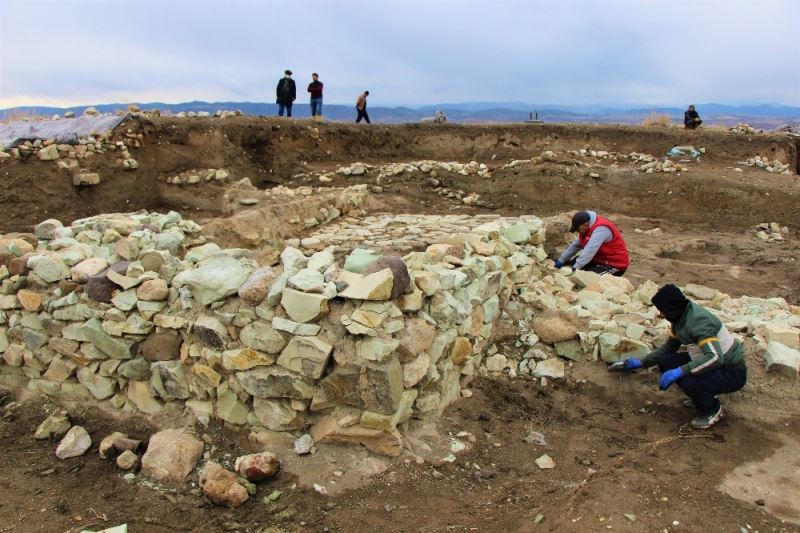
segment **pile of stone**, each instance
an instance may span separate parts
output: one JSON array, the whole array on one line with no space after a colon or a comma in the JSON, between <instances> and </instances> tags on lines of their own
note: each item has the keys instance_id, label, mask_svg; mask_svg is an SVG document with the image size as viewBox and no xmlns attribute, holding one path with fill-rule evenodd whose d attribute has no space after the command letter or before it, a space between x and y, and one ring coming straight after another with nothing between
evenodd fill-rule
<instances>
[{"instance_id":1,"label":"pile of stone","mask_svg":"<svg viewBox=\"0 0 800 533\"><path fill-rule=\"evenodd\" d=\"M800 125L796 125L784 124L772 130L773 133L783 133L788 134L792 136L800 136Z\"/></svg>"},{"instance_id":2,"label":"pile of stone","mask_svg":"<svg viewBox=\"0 0 800 533\"><path fill-rule=\"evenodd\" d=\"M618 278L580 271L570 275L567 268L554 274L528 276L528 283L515 285L515 292L503 313L518 324L520 336L517 345L524 350L516 359L508 354L489 357L486 363L487 370L497 371L501 367L512 376L530 374L537 376L563 373L563 367L549 357L554 351L559 357L577 361L600 359L609 363L628 357L641 357L666 340L670 327L667 321L659 318L650 301L658 288L652 281L646 281L636 288L625 278ZM795 377L800 373L800 307L790 305L781 298L766 299L747 297L733 298L716 290L699 285L689 284L683 288L686 295L710 309L740 338L750 337L763 357L768 370ZM522 278L523 272L517 271L514 279ZM544 361L548 365L545 371L540 368ZM488 366L494 357L493 367Z\"/></svg>"},{"instance_id":3,"label":"pile of stone","mask_svg":"<svg viewBox=\"0 0 800 533\"><path fill-rule=\"evenodd\" d=\"M663 161L656 160L640 165L638 168L648 174L657 173L665 173L688 172L690 168L679 163L675 163L666 157Z\"/></svg>"},{"instance_id":4,"label":"pile of stone","mask_svg":"<svg viewBox=\"0 0 800 533\"><path fill-rule=\"evenodd\" d=\"M785 238L789 233L789 229L785 226L781 226L775 222L770 223L762 223L755 227L754 231L758 239L768 242L780 242L785 240Z\"/></svg>"},{"instance_id":5,"label":"pile of stone","mask_svg":"<svg viewBox=\"0 0 800 533\"><path fill-rule=\"evenodd\" d=\"M181 111L171 116L178 118L206 118L212 116L218 118L229 118L238 116L242 116L243 113L239 110L217 110L213 115L207 111ZM161 115L160 111L158 115Z\"/></svg>"},{"instance_id":6,"label":"pile of stone","mask_svg":"<svg viewBox=\"0 0 800 533\"><path fill-rule=\"evenodd\" d=\"M26 160L35 156L40 161L54 161L60 169L72 172L74 185L95 185L100 182L100 175L81 166L97 155L111 152L120 154L117 163L125 170L136 170L139 166L138 162L133 158L129 150L140 147L143 139L143 134L133 132L129 127L120 140L114 141L110 134L83 137L78 139L76 144L57 144L54 139L44 140L40 139L24 141L12 148L7 152L0 152L0 161L12 158ZM86 174L90 176L80 176Z\"/></svg>"},{"instance_id":7,"label":"pile of stone","mask_svg":"<svg viewBox=\"0 0 800 533\"><path fill-rule=\"evenodd\" d=\"M738 164L750 167L762 168L768 172L773 173L787 175L791 175L790 165L782 163L777 158L770 162L768 158L757 155L742 161L738 161L737 164Z\"/></svg>"},{"instance_id":8,"label":"pile of stone","mask_svg":"<svg viewBox=\"0 0 800 533\"><path fill-rule=\"evenodd\" d=\"M541 219L533 216L503 217L495 214L465 215L426 215L414 214L396 215L385 214L381 215L371 215L361 218L346 217L328 225L303 240L288 240L287 244L313 250L320 250L333 245L335 253L343 253L349 250L367 248L374 249L381 253L404 253L424 248L432 244L442 241L455 234L496 231L501 228L529 226L531 232L538 235L544 231ZM508 237L517 238L509 229L503 229Z\"/></svg>"},{"instance_id":9,"label":"pile of stone","mask_svg":"<svg viewBox=\"0 0 800 533\"><path fill-rule=\"evenodd\" d=\"M754 128L748 124L744 123L737 123L737 125L729 129L729 132L737 134L749 134L762 133L764 130L758 130Z\"/></svg>"},{"instance_id":10,"label":"pile of stone","mask_svg":"<svg viewBox=\"0 0 800 533\"><path fill-rule=\"evenodd\" d=\"M450 162L444 162L432 160L424 160L410 163L389 163L378 167L378 181L387 177L398 176L404 173L411 173L418 172L435 176L440 172L457 173L463 175L477 175L481 177L490 177L491 173L487 165L472 160L468 163ZM358 162L348 166L339 168L334 172L347 176L356 176L363 175L375 170L376 166Z\"/></svg>"},{"instance_id":11,"label":"pile of stone","mask_svg":"<svg viewBox=\"0 0 800 533\"><path fill-rule=\"evenodd\" d=\"M229 171L225 169L211 169L196 170L187 170L175 176L170 177L166 179L167 183L175 185L190 185L213 181L220 182L228 181L230 175Z\"/></svg>"},{"instance_id":12,"label":"pile of stone","mask_svg":"<svg viewBox=\"0 0 800 533\"><path fill-rule=\"evenodd\" d=\"M424 250L400 257L353 253L340 268L330 248L308 255L293 247L284 249L279 268L260 267L240 249L222 249L199 236L200 227L172 212L104 215L75 221L69 228L52 219L37 225L35 236L3 239L0 295L0 382L64 400L96 399L116 408L153 414L183 408L202 420L216 417L233 424L280 431L311 427L316 442L353 442L392 456L400 453L403 441L395 426L412 418L434 417L459 396L473 377L500 312L511 294L513 273L543 256L541 223L526 222L507 227L494 225L475 233L454 233Z\"/></svg>"}]
</instances>

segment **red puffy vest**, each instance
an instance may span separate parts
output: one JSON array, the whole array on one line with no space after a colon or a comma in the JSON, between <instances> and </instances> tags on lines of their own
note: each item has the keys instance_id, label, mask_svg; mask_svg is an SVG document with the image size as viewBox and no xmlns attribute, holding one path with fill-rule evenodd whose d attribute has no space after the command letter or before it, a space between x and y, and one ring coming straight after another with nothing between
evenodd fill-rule
<instances>
[{"instance_id":1,"label":"red puffy vest","mask_svg":"<svg viewBox=\"0 0 800 533\"><path fill-rule=\"evenodd\" d=\"M630 263L625 242L621 234L614 224L603 217L597 216L595 224L589 228L585 235L578 235L580 245L583 249L590 239L592 234L596 228L603 226L607 227L612 233L612 239L602 244L596 253L591 262L608 265L620 269L627 269Z\"/></svg>"}]
</instances>

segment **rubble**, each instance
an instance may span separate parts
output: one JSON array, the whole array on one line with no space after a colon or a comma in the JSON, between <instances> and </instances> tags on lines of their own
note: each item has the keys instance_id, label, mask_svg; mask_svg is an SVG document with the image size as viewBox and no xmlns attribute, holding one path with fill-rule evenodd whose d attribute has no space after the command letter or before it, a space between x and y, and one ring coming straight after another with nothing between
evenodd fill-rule
<instances>
[{"instance_id":1,"label":"rubble","mask_svg":"<svg viewBox=\"0 0 800 533\"><path fill-rule=\"evenodd\" d=\"M197 169L184 171L177 175L169 177L165 180L168 184L177 185L192 185L209 182L227 182L230 177L230 172L226 169L221 168L217 169L212 168L210 169Z\"/></svg>"},{"instance_id":2,"label":"rubble","mask_svg":"<svg viewBox=\"0 0 800 533\"><path fill-rule=\"evenodd\" d=\"M487 165L472 160L468 163L450 162L444 162L432 160L424 160L408 163L390 163L377 167L368 164L357 162L345 167L338 168L335 173L347 176L358 176L367 174L377 169L378 184L383 178L402 175L404 173L413 173L417 172L434 175L438 172L449 172L464 175L476 175L480 177L491 177L491 172Z\"/></svg>"},{"instance_id":3,"label":"rubble","mask_svg":"<svg viewBox=\"0 0 800 533\"><path fill-rule=\"evenodd\" d=\"M758 239L768 242L779 242L784 241L789 234L789 230L787 226L782 226L775 222L769 223L762 223L754 228L754 233Z\"/></svg>"},{"instance_id":4,"label":"rubble","mask_svg":"<svg viewBox=\"0 0 800 533\"><path fill-rule=\"evenodd\" d=\"M745 160L736 162L737 164L749 167L761 168L771 173L786 175L793 175L789 164L786 164L777 159L770 161L768 157L763 157L759 155L756 155Z\"/></svg>"},{"instance_id":5,"label":"rubble","mask_svg":"<svg viewBox=\"0 0 800 533\"><path fill-rule=\"evenodd\" d=\"M748 124L744 123L737 123L736 125L728 130L732 133L739 134L749 134L762 133L764 130L758 130L754 128Z\"/></svg>"}]
</instances>

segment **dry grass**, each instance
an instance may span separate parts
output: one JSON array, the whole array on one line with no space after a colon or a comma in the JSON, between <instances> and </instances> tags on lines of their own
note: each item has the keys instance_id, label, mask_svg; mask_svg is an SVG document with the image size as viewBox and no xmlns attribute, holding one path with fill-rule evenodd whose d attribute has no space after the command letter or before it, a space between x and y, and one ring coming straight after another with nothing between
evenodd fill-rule
<instances>
[{"instance_id":1,"label":"dry grass","mask_svg":"<svg viewBox=\"0 0 800 533\"><path fill-rule=\"evenodd\" d=\"M1 123L7 123L21 121L35 121L46 120L50 118L49 116L42 115L38 113L33 109L28 111L24 110L18 110L5 116L0 122Z\"/></svg>"},{"instance_id":2,"label":"dry grass","mask_svg":"<svg viewBox=\"0 0 800 533\"><path fill-rule=\"evenodd\" d=\"M642 121L641 125L647 127L669 127L673 125L670 117L666 114L658 114L654 111Z\"/></svg>"}]
</instances>

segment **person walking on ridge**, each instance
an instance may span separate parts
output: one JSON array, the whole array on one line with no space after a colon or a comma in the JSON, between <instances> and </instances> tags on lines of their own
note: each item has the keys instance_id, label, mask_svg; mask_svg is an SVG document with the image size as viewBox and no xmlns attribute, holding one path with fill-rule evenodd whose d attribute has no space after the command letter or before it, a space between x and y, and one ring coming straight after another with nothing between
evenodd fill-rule
<instances>
[{"instance_id":1,"label":"person walking on ridge","mask_svg":"<svg viewBox=\"0 0 800 533\"><path fill-rule=\"evenodd\" d=\"M276 102L279 107L279 116L283 116L284 110L287 112L287 117L292 117L292 107L293 103L296 98L296 86L295 81L291 78L292 74L291 70L287 69L283 78L280 79L277 85L276 92Z\"/></svg>"},{"instance_id":2,"label":"person walking on ridge","mask_svg":"<svg viewBox=\"0 0 800 533\"><path fill-rule=\"evenodd\" d=\"M363 118L367 124L370 124L370 120L367 111L367 98L370 93L366 91L359 96L356 104L357 116L356 123L359 123Z\"/></svg>"},{"instance_id":3,"label":"person walking on ridge","mask_svg":"<svg viewBox=\"0 0 800 533\"><path fill-rule=\"evenodd\" d=\"M307 89L310 94L310 104L312 120L316 120L319 116L321 119L322 112L321 114L323 99L323 83L319 81L317 73L312 73L312 79L313 81L309 84Z\"/></svg>"}]
</instances>

